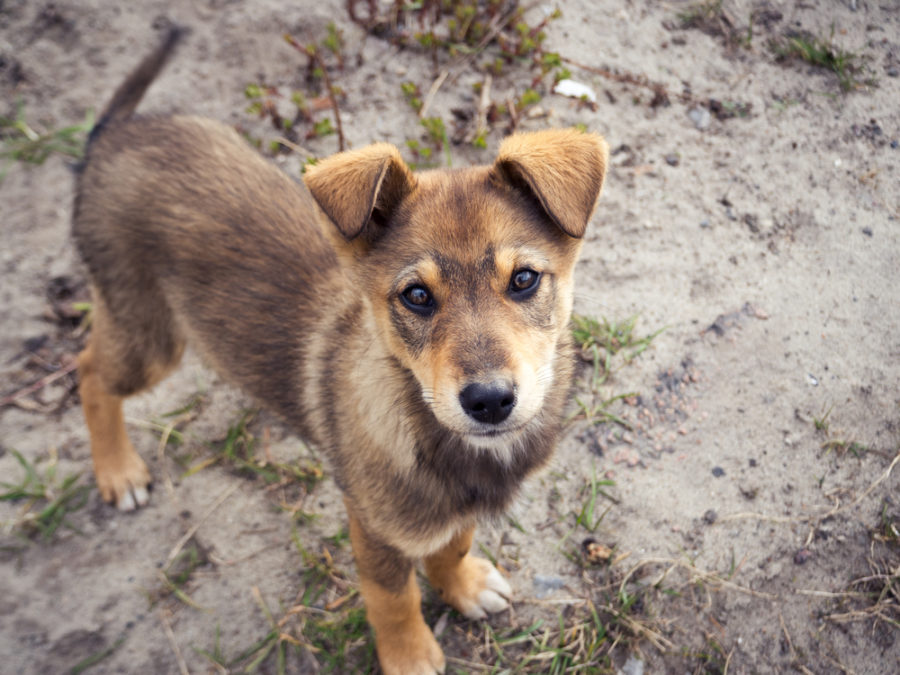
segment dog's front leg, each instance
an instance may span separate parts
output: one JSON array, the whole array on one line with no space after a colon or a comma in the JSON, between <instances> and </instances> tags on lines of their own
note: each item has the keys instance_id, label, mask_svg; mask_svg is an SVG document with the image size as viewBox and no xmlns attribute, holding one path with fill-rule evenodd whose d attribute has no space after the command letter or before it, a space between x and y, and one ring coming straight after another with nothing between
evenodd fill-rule
<instances>
[{"instance_id":1,"label":"dog's front leg","mask_svg":"<svg viewBox=\"0 0 900 675\"><path fill-rule=\"evenodd\" d=\"M385 543L365 530L348 503L350 535L360 581L360 588L366 607L368 620L375 633L375 640L380 664L385 675L431 675L444 672L445 662L443 653L421 614L421 594L415 578L414 561L403 555L401 551Z\"/></svg>"},{"instance_id":2,"label":"dog's front leg","mask_svg":"<svg viewBox=\"0 0 900 675\"><path fill-rule=\"evenodd\" d=\"M511 588L495 567L488 561L470 554L474 531L473 526L456 535L443 549L432 555L425 558L425 567L428 578L434 588L446 602L471 619L483 619L490 613L498 612L508 607L508 600L511 596Z\"/></svg>"}]
</instances>

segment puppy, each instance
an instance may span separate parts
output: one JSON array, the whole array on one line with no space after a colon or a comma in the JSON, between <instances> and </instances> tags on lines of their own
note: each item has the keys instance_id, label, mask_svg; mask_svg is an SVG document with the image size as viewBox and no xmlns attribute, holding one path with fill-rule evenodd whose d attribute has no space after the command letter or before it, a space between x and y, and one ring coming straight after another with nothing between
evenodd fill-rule
<instances>
[{"instance_id":1,"label":"puppy","mask_svg":"<svg viewBox=\"0 0 900 675\"><path fill-rule=\"evenodd\" d=\"M210 365L274 410L328 456L336 481L344 493L361 590L385 673L433 673L444 669L444 655L422 617L413 565L421 558L430 582L446 602L477 620L507 607L511 588L492 564L469 553L476 521L507 509L523 479L548 461L557 438L573 370L573 349L568 329L573 297L573 269L605 176L607 145L599 136L572 130L535 132L506 138L492 166L411 173L395 147L382 143L332 156L309 169L301 183L289 178L253 151L231 127L203 118L135 116L133 112L180 37L175 29L119 88L92 133L78 179L72 232L93 284L93 329L78 363L81 398L89 432L96 479L103 498L128 511L148 502L149 471L128 440L122 414L122 399L152 386L175 368L189 340Z\"/></svg>"}]
</instances>

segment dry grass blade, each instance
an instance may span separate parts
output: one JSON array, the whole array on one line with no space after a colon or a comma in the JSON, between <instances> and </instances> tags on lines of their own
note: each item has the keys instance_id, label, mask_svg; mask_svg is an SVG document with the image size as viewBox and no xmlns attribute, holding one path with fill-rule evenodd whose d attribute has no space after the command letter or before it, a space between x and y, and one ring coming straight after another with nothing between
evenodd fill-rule
<instances>
[{"instance_id":1,"label":"dry grass blade","mask_svg":"<svg viewBox=\"0 0 900 675\"><path fill-rule=\"evenodd\" d=\"M163 566L165 568L169 566L175 559L183 547L195 534L204 521L213 513L217 510L219 506L239 488L240 484L235 483L221 494L198 520L173 547L166 559Z\"/></svg>"}]
</instances>

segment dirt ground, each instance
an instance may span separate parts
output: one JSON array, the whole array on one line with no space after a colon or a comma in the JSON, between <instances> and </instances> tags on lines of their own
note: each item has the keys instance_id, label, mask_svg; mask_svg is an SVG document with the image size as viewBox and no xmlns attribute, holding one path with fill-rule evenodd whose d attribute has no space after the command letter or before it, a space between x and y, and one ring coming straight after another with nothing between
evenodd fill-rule
<instances>
[{"instance_id":1,"label":"dirt ground","mask_svg":"<svg viewBox=\"0 0 900 675\"><path fill-rule=\"evenodd\" d=\"M542 96L514 116L519 130L581 124L606 136L613 151L608 181L578 268L576 313L617 322L637 315L636 337L659 333L639 356L614 355L611 371L594 379L587 363L576 388L572 421L550 470L531 481L509 518L480 529L476 546L495 558L515 588L514 608L486 624L466 621L425 591L425 609L454 672L803 673L900 672L900 286L900 5L893 1L705 2L706 16L687 3L567 1L547 24L544 51L559 53L574 79L596 92L595 105L549 92L552 75L536 83L527 58L494 72L486 102L513 107L530 85ZM90 476L87 437L68 365L84 338L78 302L86 300L83 271L68 235L74 183L69 158L55 153L39 166L2 158L0 283L0 505L0 673L355 672L377 670L362 617L339 495L321 458L264 411L239 424L255 403L223 383L190 353L178 374L126 405L132 438L156 477L150 506L124 515L102 503ZM344 68L323 48L349 147L387 140L421 163L430 140L400 86L412 82L423 99L443 68L451 72L428 104L427 115L445 121L453 166L488 162L512 123L510 112L490 107L484 150L472 142L491 46L469 59L397 46L396 34L371 35L349 19L344 2L224 1L0 1L0 116L21 114L36 134L80 123L103 103L171 19L193 28L191 36L147 96L142 111L196 113L236 124L265 149L281 134L256 113L269 100L284 117L294 114L290 91L306 91L318 123L332 114L310 89L305 58L282 39L287 32L305 45L326 39L330 21L342 32ZM769 42L812 35L859 56L856 81L843 91L837 74L796 59L778 60ZM307 137L305 121L293 144L321 157L337 150L336 134ZM30 486L48 499L11 498L27 479L20 459L36 472ZM299 150L273 158L290 174L299 175L305 155ZM531 3L524 21L537 26L555 5ZM248 443L254 437L247 466L221 456ZM277 88L280 98L263 88L254 110L245 90L250 83ZM66 520L52 531L53 513Z\"/></svg>"}]
</instances>

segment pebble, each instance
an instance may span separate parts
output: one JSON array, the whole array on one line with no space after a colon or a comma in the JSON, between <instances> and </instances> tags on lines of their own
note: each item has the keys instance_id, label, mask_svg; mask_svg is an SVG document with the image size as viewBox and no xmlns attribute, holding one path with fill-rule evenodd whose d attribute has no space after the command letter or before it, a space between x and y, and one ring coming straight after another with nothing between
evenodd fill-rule
<instances>
[{"instance_id":1,"label":"pebble","mask_svg":"<svg viewBox=\"0 0 900 675\"><path fill-rule=\"evenodd\" d=\"M709 127L711 122L711 114L706 108L700 107L695 107L688 112L689 117L699 131L704 131Z\"/></svg>"},{"instance_id":2,"label":"pebble","mask_svg":"<svg viewBox=\"0 0 900 675\"><path fill-rule=\"evenodd\" d=\"M712 469L712 473L714 477L721 477L725 475L725 470L722 468L717 466Z\"/></svg>"},{"instance_id":3,"label":"pebble","mask_svg":"<svg viewBox=\"0 0 900 675\"><path fill-rule=\"evenodd\" d=\"M633 656L629 656L624 665L617 671L617 675L643 675L645 666L643 661Z\"/></svg>"},{"instance_id":4,"label":"pebble","mask_svg":"<svg viewBox=\"0 0 900 675\"><path fill-rule=\"evenodd\" d=\"M533 584L535 588L535 596L538 598L543 598L555 591L564 588L565 582L559 577L536 574L533 578Z\"/></svg>"},{"instance_id":5,"label":"pebble","mask_svg":"<svg viewBox=\"0 0 900 675\"><path fill-rule=\"evenodd\" d=\"M703 519L706 523L711 525L716 522L718 516L715 510L709 508L703 515Z\"/></svg>"},{"instance_id":6,"label":"pebble","mask_svg":"<svg viewBox=\"0 0 900 675\"><path fill-rule=\"evenodd\" d=\"M667 164L674 167L679 165L680 161L679 155L674 153L670 153L665 156L665 160Z\"/></svg>"}]
</instances>

